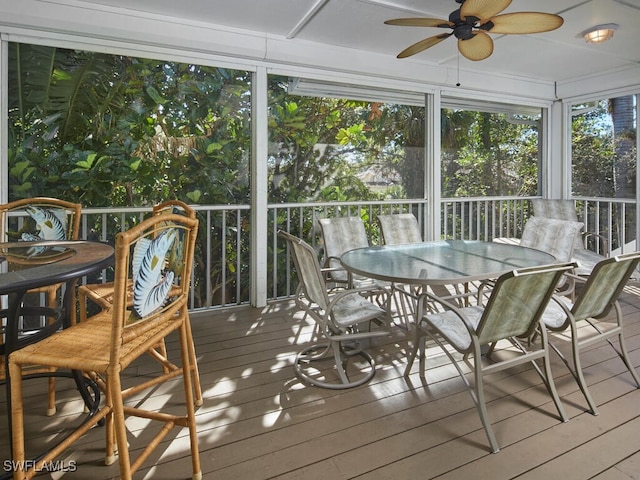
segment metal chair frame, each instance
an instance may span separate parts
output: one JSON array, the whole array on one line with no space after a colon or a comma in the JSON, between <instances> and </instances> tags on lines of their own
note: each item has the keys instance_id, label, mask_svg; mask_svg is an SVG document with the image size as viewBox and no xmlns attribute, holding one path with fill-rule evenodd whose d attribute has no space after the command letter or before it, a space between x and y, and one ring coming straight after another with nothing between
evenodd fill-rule
<instances>
[{"instance_id":1,"label":"metal chair frame","mask_svg":"<svg viewBox=\"0 0 640 480\"><path fill-rule=\"evenodd\" d=\"M484 375L525 363L532 364L552 398L562 421L568 420L553 381L550 365L546 332L543 328L539 348L527 347L521 339L530 337L540 326L540 319L562 275L576 265L564 263L511 271L498 278L485 305L470 306L461 308L428 292L422 293L418 306L419 319L404 375L409 376L415 358L420 354L420 376L425 376L426 360L426 337L431 338L443 351L455 367L465 384L476 406L493 453L498 452L500 448L492 428L487 409L484 391ZM496 347L501 340L507 340L510 354L500 360ZM469 382L460 362L472 362L474 382ZM426 302L438 303L441 307L439 313L428 313ZM454 356L447 344L462 355L462 360ZM543 369L535 362L542 358ZM514 357L513 350L519 355Z\"/></svg>"},{"instance_id":2,"label":"metal chair frame","mask_svg":"<svg viewBox=\"0 0 640 480\"><path fill-rule=\"evenodd\" d=\"M325 338L327 342L315 343L305 348L296 355L294 366L297 376L306 383L320 387L332 389L344 389L359 386L369 381L375 375L375 360L360 344L365 340L389 335L389 296L386 290L373 287L364 288L342 289L329 294L324 275L316 254L312 247L299 238L281 230L277 235L286 241L291 251L298 278L298 284L295 297L296 305L316 322L320 336ZM330 370L337 372L337 381L328 378L329 374L318 374L315 365L320 365L320 361L333 357ZM358 370L355 376L349 376L349 361L355 357L365 361L366 366ZM381 307L364 298L373 295L386 298L387 308ZM383 328L372 331L372 324Z\"/></svg>"},{"instance_id":3,"label":"metal chair frame","mask_svg":"<svg viewBox=\"0 0 640 480\"><path fill-rule=\"evenodd\" d=\"M592 414L598 415L597 406L589 391L580 360L581 351L595 344L607 341L622 360L638 388L640 388L640 379L631 361L625 344L623 328L623 316L618 299L633 272L640 261L640 252L630 253L604 259L595 266L590 276L586 279L576 276L574 281L582 283L578 296L573 304L568 298L555 296L542 317L543 324L551 333L550 345L565 364L575 379L587 402ZM560 336L565 331L570 333L572 365L553 341L554 336ZM606 318L613 308L615 315L615 323L597 321ZM578 331L581 325L588 326L591 335ZM617 336L619 348L610 340Z\"/></svg>"}]
</instances>

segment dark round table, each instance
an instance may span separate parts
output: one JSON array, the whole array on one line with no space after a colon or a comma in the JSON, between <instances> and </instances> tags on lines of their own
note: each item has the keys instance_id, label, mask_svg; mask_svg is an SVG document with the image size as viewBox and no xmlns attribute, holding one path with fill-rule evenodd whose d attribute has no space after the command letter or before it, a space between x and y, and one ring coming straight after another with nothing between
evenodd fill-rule
<instances>
[{"instance_id":1,"label":"dark round table","mask_svg":"<svg viewBox=\"0 0 640 480\"><path fill-rule=\"evenodd\" d=\"M82 277L101 270L113 263L114 250L112 246L101 242L81 241L46 241L44 242L22 242L0 243L0 295L8 295L8 308L3 313L7 319L5 344L0 346L0 353L7 355L11 350L36 341L56 330L69 324L71 303L76 282ZM57 311L51 312L55 321L35 332L30 332L29 338L19 338L17 327L17 320L23 312L22 305L24 297L28 291L36 288L61 283L66 284L64 300ZM38 307L42 313L48 311L44 308Z\"/></svg>"},{"instance_id":2,"label":"dark round table","mask_svg":"<svg viewBox=\"0 0 640 480\"><path fill-rule=\"evenodd\" d=\"M0 295L7 295L6 308L0 309L0 317L6 318L5 339L4 343L0 343L0 353L4 356L9 419L8 426L10 438L11 432L10 379L8 375L8 359L11 352L51 335L60 329L70 326L72 321L71 309L75 309L75 285L84 276L90 275L112 265L114 261L114 248L106 243L87 241L43 241L41 242L20 242L0 243ZM25 297L29 291L37 288L57 284L64 284L64 294L61 303L55 306L25 305ZM90 386L94 393L93 398L88 390L87 379L79 372L55 372L32 375L27 377L62 376L74 378L79 391L91 414L99 401L99 391L96 386ZM47 319L38 325L21 325L20 319L31 316ZM12 477L0 475L0 479Z\"/></svg>"}]
</instances>

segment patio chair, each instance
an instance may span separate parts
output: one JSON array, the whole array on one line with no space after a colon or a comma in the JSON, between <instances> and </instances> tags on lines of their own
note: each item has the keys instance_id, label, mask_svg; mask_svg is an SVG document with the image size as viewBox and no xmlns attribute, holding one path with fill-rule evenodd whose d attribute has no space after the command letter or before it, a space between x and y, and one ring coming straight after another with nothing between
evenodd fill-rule
<instances>
[{"instance_id":1,"label":"patio chair","mask_svg":"<svg viewBox=\"0 0 640 480\"><path fill-rule=\"evenodd\" d=\"M84 321L88 316L87 306L89 301L101 309L111 309L114 295L114 282L104 282L82 285L78 286L79 320ZM181 214L195 219L196 211L183 202L176 200L170 200L153 206L152 215L166 214L169 213Z\"/></svg>"},{"instance_id":2,"label":"patio chair","mask_svg":"<svg viewBox=\"0 0 640 480\"><path fill-rule=\"evenodd\" d=\"M540 324L540 318L562 275L573 268L573 264L562 263L511 271L498 278L485 306L480 305L461 308L427 292L421 295L419 305L419 320L415 333L413 347L404 374L409 375L414 361L420 350L420 377L425 376L426 352L425 342L427 335L442 349L455 367L467 387L480 415L492 452L499 452L499 446L492 429L486 406L484 391L484 376L517 365L530 362L542 379L553 400L563 422L568 420L560 401L551 374L546 332L542 329L540 348L528 349L519 338L530 337ZM424 305L426 301L442 304L443 311L436 313L425 313ZM474 378L473 385L467 378L461 363L466 365L470 360ZM464 357L461 361L451 350L448 345ZM535 362L542 358L544 372ZM500 343L513 348L498 350Z\"/></svg>"},{"instance_id":3,"label":"patio chair","mask_svg":"<svg viewBox=\"0 0 640 480\"><path fill-rule=\"evenodd\" d=\"M114 295L114 282L99 283L82 285L78 287L79 320L83 321L87 319L87 306L89 301L94 304L103 311L107 311L111 309L113 305ZM169 200L153 206L152 216L160 215L175 214L183 215L192 218L196 218L196 211L182 201L176 200ZM191 359L190 363L193 370L192 381L194 389L195 406L202 406L203 400L194 343L192 338L190 322L187 322L187 328L190 340L189 343ZM166 346L162 340L157 347L149 351L150 355L155 358L157 349L160 353L159 359L162 364L162 358L166 357ZM128 292L130 303L133 299L132 283L130 283Z\"/></svg>"},{"instance_id":4,"label":"patio chair","mask_svg":"<svg viewBox=\"0 0 640 480\"><path fill-rule=\"evenodd\" d=\"M106 439L106 464L114 463L116 442L121 479L129 479L161 442L173 427L188 428L193 479L202 479L199 457L190 363L188 320L188 300L198 220L174 214L148 218L126 232L118 233L115 240L115 271L113 307L12 353L9 359L11 381L13 466L18 469L14 478L30 478L45 465L55 460L75 442L82 439L87 431L104 420ZM23 397L21 372L33 364L86 372L105 394L105 401L77 428L34 464L25 461ZM179 334L180 367L165 357L168 373L137 375L127 374L125 389L122 377L132 363L173 332ZM155 401L145 409L149 389L162 385L168 392L180 377L183 382L183 393L173 394L164 411L158 411L161 406ZM130 449L137 448L133 436L128 436L125 415L142 418L138 425L151 431L138 435L143 440L138 457L131 463ZM130 303L130 286L133 282L133 299ZM180 412L178 405L184 401L184 413ZM156 432L152 427L159 424L163 426Z\"/></svg>"},{"instance_id":5,"label":"patio chair","mask_svg":"<svg viewBox=\"0 0 640 480\"><path fill-rule=\"evenodd\" d=\"M370 246L364 223L360 217L347 217L336 217L322 218L318 220L322 235L324 250L324 269L327 281L345 287L357 287L370 285L373 281L365 277L350 275L340 262L341 255L350 250Z\"/></svg>"},{"instance_id":6,"label":"patio chair","mask_svg":"<svg viewBox=\"0 0 640 480\"><path fill-rule=\"evenodd\" d=\"M640 252L634 252L602 260L596 265L588 278L575 280L585 282L575 303L564 297L555 297L549 304L542 317L543 324L551 333L550 345L560 357L575 378L584 396L593 415L598 415L597 407L588 389L581 364L580 355L585 348L606 340L621 358L636 384L640 389L640 381L627 352L624 339L622 313L618 299L628 280L640 261ZM571 341L573 368L554 341L554 337L557 341ZM608 315L613 307L616 321L612 322ZM619 349L609 340L614 337L618 337Z\"/></svg>"},{"instance_id":7,"label":"patio chair","mask_svg":"<svg viewBox=\"0 0 640 480\"><path fill-rule=\"evenodd\" d=\"M417 218L412 213L401 213L397 214L378 215L377 219L379 223L382 238L385 245L395 245L417 243L423 242L422 234L420 228ZM450 292L446 286L442 285L431 285L430 289L442 298L452 299L461 295L460 288L456 285L453 286L455 293ZM421 288L415 286L409 287L400 285L396 285L397 290L406 294L414 300L411 304L415 310L415 299L420 292Z\"/></svg>"},{"instance_id":8,"label":"patio chair","mask_svg":"<svg viewBox=\"0 0 640 480\"><path fill-rule=\"evenodd\" d=\"M607 239L603 236L594 232L585 231L582 229L576 233L576 240L573 252L572 260L576 262L578 266L575 273L578 275L586 276L590 274L594 266L600 261L609 256L610 253ZM577 214L574 200L558 199L543 199L539 198L531 200L533 211L535 216L569 221L578 222ZM598 253L587 248L590 239L595 239L600 245L600 251L605 254Z\"/></svg>"},{"instance_id":9,"label":"patio chair","mask_svg":"<svg viewBox=\"0 0 640 480\"><path fill-rule=\"evenodd\" d=\"M399 214L379 215L377 217L380 226L383 243L389 245L416 243L422 242L423 240L419 225L416 217L410 213L403 213Z\"/></svg>"},{"instance_id":10,"label":"patio chair","mask_svg":"<svg viewBox=\"0 0 640 480\"><path fill-rule=\"evenodd\" d=\"M77 240L79 235L82 205L54 198L44 197L34 197L18 200L0 205L0 240L5 241L70 240ZM52 310L57 310L63 284L54 284L48 286L30 290L28 294L45 294L45 305ZM56 412L55 397L55 378L49 376L47 416L53 416ZM5 359L0 354L0 381L5 379ZM75 308L66 313L71 316L71 321L75 321ZM0 352L4 351L1 346L4 336L4 331L0 331Z\"/></svg>"},{"instance_id":11,"label":"patio chair","mask_svg":"<svg viewBox=\"0 0 640 480\"><path fill-rule=\"evenodd\" d=\"M286 241L291 251L298 278L298 285L295 297L296 305L316 322L320 334L327 341L323 343L315 343L305 348L296 355L294 366L297 376L308 384L331 389L344 389L359 386L369 381L375 375L375 362L372 356L364 350L360 343L375 337L388 336L390 323L388 308L383 308L366 299L364 295L371 296L372 287L364 288L338 290L330 295L316 254L312 247L302 240L284 231L279 231L278 236ZM388 297L387 291L379 288L374 294ZM373 324L378 325L381 329L372 329Z\"/></svg>"},{"instance_id":12,"label":"patio chair","mask_svg":"<svg viewBox=\"0 0 640 480\"><path fill-rule=\"evenodd\" d=\"M318 222L322 233L324 252L323 271L327 282L341 288L373 288L374 295L385 289L391 289L391 283L381 281L350 273L343 267L340 258L347 251L359 248L368 247L369 243L364 223L360 217L330 217L318 219ZM384 306L385 298L373 298L379 305ZM401 307L396 301L396 307ZM394 301L398 299L393 297Z\"/></svg>"},{"instance_id":13,"label":"patio chair","mask_svg":"<svg viewBox=\"0 0 640 480\"><path fill-rule=\"evenodd\" d=\"M526 222L519 245L543 251L552 255L560 262L567 262L571 260L575 247L576 241L576 237L583 225L581 222L566 221L542 217L532 216Z\"/></svg>"},{"instance_id":14,"label":"patio chair","mask_svg":"<svg viewBox=\"0 0 640 480\"><path fill-rule=\"evenodd\" d=\"M577 236L579 236L583 224L579 222L567 221L543 217L531 216L526 223L519 244L521 246L532 248L548 253L553 256L560 262L567 262L572 261ZM573 295L575 285L571 277L564 276L558 284L558 289L565 295Z\"/></svg>"}]
</instances>

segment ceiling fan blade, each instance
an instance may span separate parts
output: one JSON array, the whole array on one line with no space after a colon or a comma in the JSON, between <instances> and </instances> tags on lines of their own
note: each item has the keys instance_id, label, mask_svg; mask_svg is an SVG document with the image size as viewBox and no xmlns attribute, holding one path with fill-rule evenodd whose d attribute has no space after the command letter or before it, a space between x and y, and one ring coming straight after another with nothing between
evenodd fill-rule
<instances>
[{"instance_id":1,"label":"ceiling fan blade","mask_svg":"<svg viewBox=\"0 0 640 480\"><path fill-rule=\"evenodd\" d=\"M406 26L427 27L453 27L453 24L447 20L442 19L430 18L419 18L416 17L412 18L401 18L388 20L383 23L390 25Z\"/></svg>"},{"instance_id":2,"label":"ceiling fan blade","mask_svg":"<svg viewBox=\"0 0 640 480\"><path fill-rule=\"evenodd\" d=\"M492 33L499 34L522 34L537 33L549 31L559 28L564 22L563 18L557 15L547 13L533 12L520 12L514 13L499 15L490 19L486 24L488 28L483 25L480 27Z\"/></svg>"},{"instance_id":3,"label":"ceiling fan blade","mask_svg":"<svg viewBox=\"0 0 640 480\"><path fill-rule=\"evenodd\" d=\"M480 30L475 30L472 38L466 40L460 39L458 41L458 48L461 54L468 59L474 61L482 60L488 58L493 52L494 47L492 38L485 32Z\"/></svg>"},{"instance_id":4,"label":"ceiling fan blade","mask_svg":"<svg viewBox=\"0 0 640 480\"><path fill-rule=\"evenodd\" d=\"M423 51L441 42L452 35L454 33L446 33L434 36L422 40L410 46L398 54L396 58L405 58L414 55Z\"/></svg>"},{"instance_id":5,"label":"ceiling fan blade","mask_svg":"<svg viewBox=\"0 0 640 480\"><path fill-rule=\"evenodd\" d=\"M482 20L487 20L496 15L505 9L510 5L512 0L465 0L461 7L460 16L463 18L470 16L476 17Z\"/></svg>"}]
</instances>

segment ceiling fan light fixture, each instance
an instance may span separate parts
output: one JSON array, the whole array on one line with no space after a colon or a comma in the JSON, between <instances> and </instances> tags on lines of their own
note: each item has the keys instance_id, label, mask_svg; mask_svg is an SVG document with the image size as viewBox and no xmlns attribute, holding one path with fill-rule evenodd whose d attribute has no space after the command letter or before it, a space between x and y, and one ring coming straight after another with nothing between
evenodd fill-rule
<instances>
[{"instance_id":1,"label":"ceiling fan light fixture","mask_svg":"<svg viewBox=\"0 0 640 480\"><path fill-rule=\"evenodd\" d=\"M610 24L604 24L595 26L581 33L583 37L587 43L596 44L602 43L613 38L615 30L620 26L612 23Z\"/></svg>"}]
</instances>

